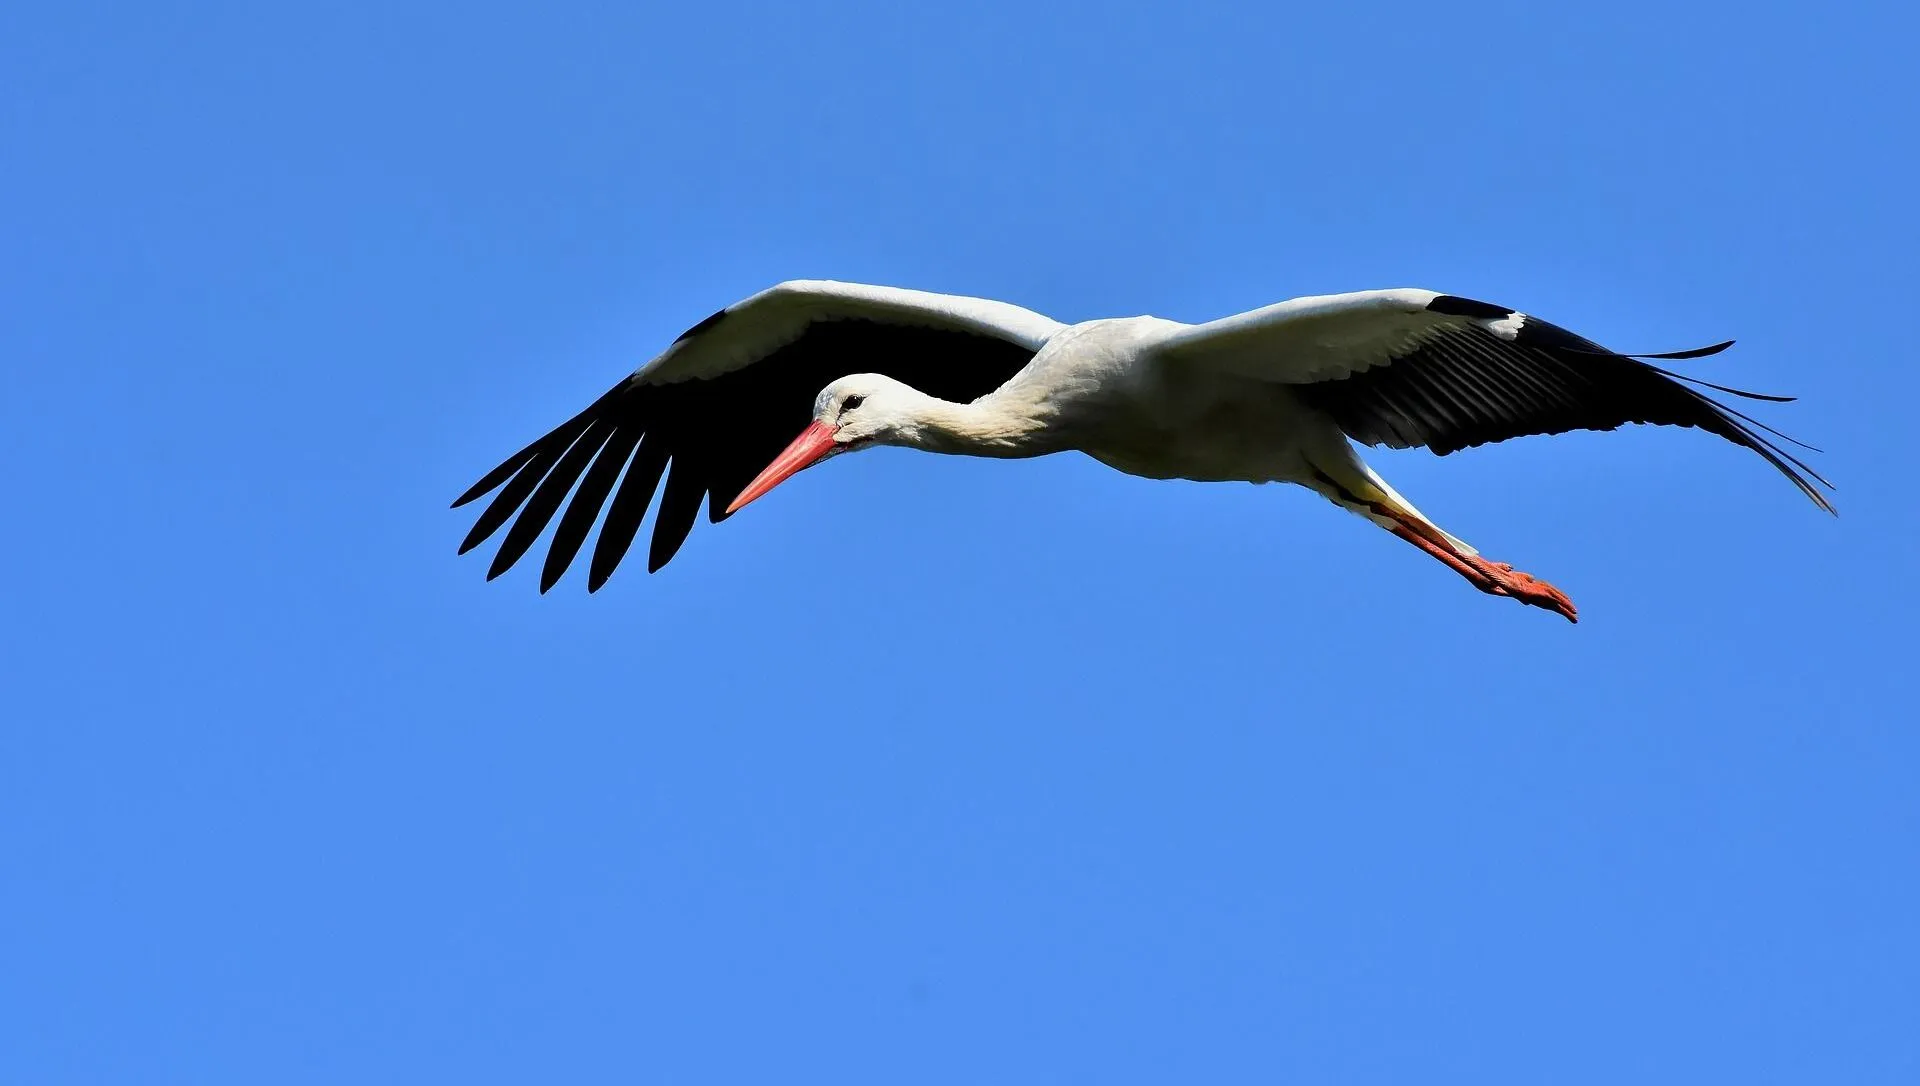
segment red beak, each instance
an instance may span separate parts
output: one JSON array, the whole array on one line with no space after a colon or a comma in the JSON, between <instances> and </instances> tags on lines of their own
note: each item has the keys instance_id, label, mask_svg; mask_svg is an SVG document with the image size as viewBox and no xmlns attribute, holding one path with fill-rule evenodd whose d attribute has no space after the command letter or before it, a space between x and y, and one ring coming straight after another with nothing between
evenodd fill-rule
<instances>
[{"instance_id":1,"label":"red beak","mask_svg":"<svg viewBox=\"0 0 1920 1086\"><path fill-rule=\"evenodd\" d=\"M745 487L726 509L728 516L762 496L788 478L836 451L835 435L836 428L816 420L808 426L782 453Z\"/></svg>"}]
</instances>

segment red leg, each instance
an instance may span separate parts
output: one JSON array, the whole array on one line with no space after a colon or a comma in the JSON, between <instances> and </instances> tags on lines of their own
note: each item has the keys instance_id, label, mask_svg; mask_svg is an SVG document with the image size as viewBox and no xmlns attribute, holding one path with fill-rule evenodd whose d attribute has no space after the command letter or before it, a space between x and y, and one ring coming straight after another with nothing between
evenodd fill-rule
<instances>
[{"instance_id":1,"label":"red leg","mask_svg":"<svg viewBox=\"0 0 1920 1086\"><path fill-rule=\"evenodd\" d=\"M1326 488L1323 492L1333 500L1350 508L1358 506L1394 523L1393 533L1443 562L1483 592L1510 597L1526 604L1551 610L1577 624L1577 610L1567 596L1551 585L1502 563L1497 563L1457 550L1444 534L1412 515L1382 502L1363 499L1325 472L1315 468L1314 475Z\"/></svg>"}]
</instances>

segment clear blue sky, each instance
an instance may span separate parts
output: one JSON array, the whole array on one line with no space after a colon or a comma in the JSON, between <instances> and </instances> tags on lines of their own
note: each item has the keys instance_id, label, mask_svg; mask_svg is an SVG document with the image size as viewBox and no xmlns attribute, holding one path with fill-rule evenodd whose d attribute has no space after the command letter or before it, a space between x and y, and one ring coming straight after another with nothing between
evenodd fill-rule
<instances>
[{"instance_id":1,"label":"clear blue sky","mask_svg":"<svg viewBox=\"0 0 1920 1086\"><path fill-rule=\"evenodd\" d=\"M1914 185L1912 17L1901 6L1626 3L1441 9L1391 0L1368 5L862 4L17 4L0 17L0 433L9 514L0 541L0 1081L24 1083L1523 1083L1920 1081L1920 725L1914 712ZM785 277L845 278L1010 298L1066 320L1144 312L1197 321L1297 294L1413 284L1517 305L1627 350L1741 341L1695 373L1804 399L1762 417L1824 448L1842 517L1822 516L1755 457L1695 432L1647 429L1522 441L1445 458L1378 451L1371 461L1448 528L1570 592L1582 624L1484 597L1408 546L1298 490L1140 482L1076 456L1009 465L886 450L834 461L717 529L704 523L663 575L631 563L593 598L577 571L543 599L533 561L489 585L451 497L716 307Z\"/></svg>"}]
</instances>

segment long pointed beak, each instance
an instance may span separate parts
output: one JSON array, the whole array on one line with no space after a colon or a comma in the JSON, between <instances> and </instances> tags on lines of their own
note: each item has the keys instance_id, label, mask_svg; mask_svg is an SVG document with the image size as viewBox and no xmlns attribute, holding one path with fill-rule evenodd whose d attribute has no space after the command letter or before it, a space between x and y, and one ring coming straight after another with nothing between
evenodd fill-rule
<instances>
[{"instance_id":1,"label":"long pointed beak","mask_svg":"<svg viewBox=\"0 0 1920 1086\"><path fill-rule=\"evenodd\" d=\"M784 451L744 488L725 510L730 515L768 492L783 481L835 451L835 428L823 422L815 421L808 426Z\"/></svg>"}]
</instances>

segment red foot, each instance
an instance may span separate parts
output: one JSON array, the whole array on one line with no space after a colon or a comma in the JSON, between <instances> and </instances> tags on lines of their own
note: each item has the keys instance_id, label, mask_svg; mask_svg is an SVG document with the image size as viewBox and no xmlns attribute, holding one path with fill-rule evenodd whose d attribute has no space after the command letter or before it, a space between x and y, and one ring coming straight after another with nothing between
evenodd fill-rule
<instances>
[{"instance_id":1,"label":"red foot","mask_svg":"<svg viewBox=\"0 0 1920 1086\"><path fill-rule=\"evenodd\" d=\"M1393 533L1422 549L1458 572L1477 588L1490 594L1506 596L1526 604L1551 610L1577 624L1577 610L1567 596L1551 585L1502 563L1495 563L1476 556L1461 554L1427 537L1404 523Z\"/></svg>"},{"instance_id":2,"label":"red foot","mask_svg":"<svg viewBox=\"0 0 1920 1086\"><path fill-rule=\"evenodd\" d=\"M1490 594L1505 595L1526 604L1551 610L1577 624L1577 609L1566 595L1550 584L1502 563L1489 562L1476 556L1462 556L1465 563L1474 568L1480 576L1468 575L1469 581Z\"/></svg>"}]
</instances>

